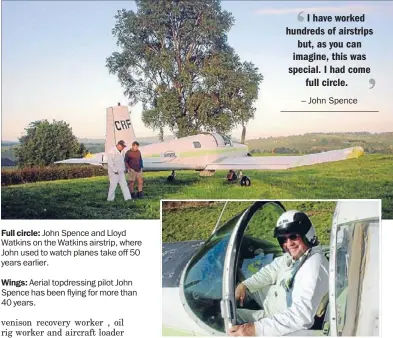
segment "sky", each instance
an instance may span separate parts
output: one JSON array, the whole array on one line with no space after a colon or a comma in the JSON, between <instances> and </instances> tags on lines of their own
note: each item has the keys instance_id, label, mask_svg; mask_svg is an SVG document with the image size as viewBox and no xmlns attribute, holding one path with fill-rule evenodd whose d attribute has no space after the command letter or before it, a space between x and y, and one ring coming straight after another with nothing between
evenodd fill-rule
<instances>
[{"instance_id":1,"label":"sky","mask_svg":"<svg viewBox=\"0 0 393 338\"><path fill-rule=\"evenodd\" d=\"M256 110L255 117L247 126L247 138L294 135L312 132L354 132L358 131L381 132L393 132L393 97L391 87L393 75L393 40L390 35L393 30L393 1L387 1L298 1L222 1L222 8L232 13L235 23L228 35L228 42L236 51L243 61L253 62L264 77L255 106ZM18 140L30 122L43 119L67 121L78 138L105 138L105 108L121 103L126 106L128 101L115 75L110 75L105 65L105 59L117 50L116 41L111 32L115 24L115 13L120 9L137 10L134 2L100 1L3 1L1 17L2 55L2 140ZM350 41L361 42L362 48L354 49L340 48L334 52L366 54L367 60L346 62L346 67L354 66L370 67L370 74L340 74L320 75L320 79L345 79L348 87L305 87L306 78L314 79L315 74L290 75L287 68L295 66L335 65L342 66L342 62L322 61L314 63L292 60L293 53L307 54L315 52L329 57L333 50L298 48L298 41L311 41L316 46L318 41ZM366 37L329 35L319 36L286 36L286 28L319 28L326 29L334 27L363 28L373 29L374 34ZM298 21L298 13L322 15L365 15L365 22L345 23L328 22L322 23ZM141 105L131 106L131 117L137 137L155 136L158 132L145 127L141 120ZM307 103L310 98L358 98L358 105L311 105ZM379 112L304 112L304 110L367 110ZM241 127L232 131L232 137L240 138ZM376 85L370 90L370 78L375 79Z\"/></svg>"}]
</instances>

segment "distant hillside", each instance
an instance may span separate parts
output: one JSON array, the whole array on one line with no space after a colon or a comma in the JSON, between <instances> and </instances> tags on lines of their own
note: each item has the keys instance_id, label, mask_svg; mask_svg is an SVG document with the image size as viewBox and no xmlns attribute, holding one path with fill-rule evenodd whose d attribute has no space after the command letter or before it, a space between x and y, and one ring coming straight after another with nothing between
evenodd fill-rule
<instances>
[{"instance_id":1,"label":"distant hillside","mask_svg":"<svg viewBox=\"0 0 393 338\"><path fill-rule=\"evenodd\" d=\"M78 138L78 140L80 143L89 144L101 144L105 143L105 139L98 139L82 138Z\"/></svg>"},{"instance_id":2,"label":"distant hillside","mask_svg":"<svg viewBox=\"0 0 393 338\"><path fill-rule=\"evenodd\" d=\"M2 156L1 161L1 166L4 167L12 167L16 166L16 162L11 160L8 158L3 158Z\"/></svg>"},{"instance_id":3,"label":"distant hillside","mask_svg":"<svg viewBox=\"0 0 393 338\"><path fill-rule=\"evenodd\" d=\"M251 152L275 153L292 154L298 154L311 153L342 148L346 148L354 146L361 146L369 153L393 153L393 132L381 133L358 132L356 133L309 133L302 135L298 135L283 137L271 137L247 140L247 143Z\"/></svg>"},{"instance_id":4,"label":"distant hillside","mask_svg":"<svg viewBox=\"0 0 393 338\"><path fill-rule=\"evenodd\" d=\"M11 146L16 145L20 142L14 141L1 141L1 145L2 147L5 146Z\"/></svg>"},{"instance_id":5,"label":"distant hillside","mask_svg":"<svg viewBox=\"0 0 393 338\"><path fill-rule=\"evenodd\" d=\"M12 161L16 161L16 158L14 150L15 150L18 144L19 143L15 143L12 145L3 145L3 141L2 143L1 150L1 158L3 159L7 159Z\"/></svg>"}]
</instances>

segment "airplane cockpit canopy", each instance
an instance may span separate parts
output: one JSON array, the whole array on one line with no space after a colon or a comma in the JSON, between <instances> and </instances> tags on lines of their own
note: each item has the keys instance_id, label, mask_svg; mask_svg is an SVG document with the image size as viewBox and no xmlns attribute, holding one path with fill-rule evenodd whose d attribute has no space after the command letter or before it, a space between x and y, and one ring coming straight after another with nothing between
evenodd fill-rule
<instances>
[{"instance_id":1,"label":"airplane cockpit canopy","mask_svg":"<svg viewBox=\"0 0 393 338\"><path fill-rule=\"evenodd\" d=\"M233 146L233 145L232 141L230 137L226 135L215 133L211 133L211 134L215 139L218 147Z\"/></svg>"},{"instance_id":2,"label":"airplane cockpit canopy","mask_svg":"<svg viewBox=\"0 0 393 338\"><path fill-rule=\"evenodd\" d=\"M224 140L225 145L228 145L233 146L233 144L230 136L226 135L221 135Z\"/></svg>"},{"instance_id":3,"label":"airplane cockpit canopy","mask_svg":"<svg viewBox=\"0 0 393 338\"><path fill-rule=\"evenodd\" d=\"M184 306L186 310L199 325L213 334L225 334L225 324L221 309L224 289L232 279L234 283L249 277L265 265L269 264L277 256L282 254L281 248L276 243L265 240L271 238L275 224L278 218L285 210L282 206L271 202L257 202L254 206L244 211L239 215L231 219L219 228L206 242L192 259L184 271L180 285ZM226 267L229 263L231 267L228 274Z\"/></svg>"},{"instance_id":4,"label":"airplane cockpit canopy","mask_svg":"<svg viewBox=\"0 0 393 338\"><path fill-rule=\"evenodd\" d=\"M200 322L215 330L224 332L224 324L222 319L219 315L220 311L220 302L222 298L222 281L225 256L230 237L238 221L239 216L229 221L210 237L200 251L194 257L190 262L184 275L183 291L186 302L192 314L198 318Z\"/></svg>"}]
</instances>

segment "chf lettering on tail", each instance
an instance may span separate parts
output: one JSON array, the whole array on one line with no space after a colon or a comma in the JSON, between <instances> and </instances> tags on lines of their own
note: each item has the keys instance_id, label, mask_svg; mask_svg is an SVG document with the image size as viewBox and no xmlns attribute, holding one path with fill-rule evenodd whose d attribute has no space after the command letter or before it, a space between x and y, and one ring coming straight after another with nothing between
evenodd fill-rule
<instances>
[{"instance_id":1,"label":"chf lettering on tail","mask_svg":"<svg viewBox=\"0 0 393 338\"><path fill-rule=\"evenodd\" d=\"M116 129L120 131L121 130L127 129L131 128L131 123L130 119L126 119L128 120L124 120L116 121L114 122L115 126Z\"/></svg>"}]
</instances>

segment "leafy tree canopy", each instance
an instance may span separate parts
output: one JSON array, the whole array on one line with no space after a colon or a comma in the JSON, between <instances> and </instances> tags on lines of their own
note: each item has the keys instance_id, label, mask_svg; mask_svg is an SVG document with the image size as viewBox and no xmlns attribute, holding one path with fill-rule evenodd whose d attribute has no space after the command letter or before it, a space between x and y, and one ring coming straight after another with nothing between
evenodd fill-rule
<instances>
[{"instance_id":1,"label":"leafy tree canopy","mask_svg":"<svg viewBox=\"0 0 393 338\"><path fill-rule=\"evenodd\" d=\"M162 137L163 127L168 126L176 136L180 137L205 131L227 133L239 124L243 126L254 117L255 109L252 103L257 99L259 86L263 78L256 67L250 62L242 62L231 46L227 43L227 34L234 23L234 19L230 13L221 9L219 0L195 0L191 1L177 0L158 1L154 0L136 0L137 11L120 10L115 17L116 24L112 32L122 52L113 52L107 59L107 66L111 74L116 74L131 105L141 101L143 108L142 119L146 126L160 131Z\"/></svg>"},{"instance_id":2,"label":"leafy tree canopy","mask_svg":"<svg viewBox=\"0 0 393 338\"><path fill-rule=\"evenodd\" d=\"M71 129L68 124L63 121L54 121L51 123L45 120L31 122L26 129L26 134L19 139L20 145L15 151L18 161L19 166L23 167L44 166L52 164L56 161L62 160L73 157L82 157L86 155L87 151L84 145L79 143L77 139L73 134Z\"/></svg>"}]
</instances>

